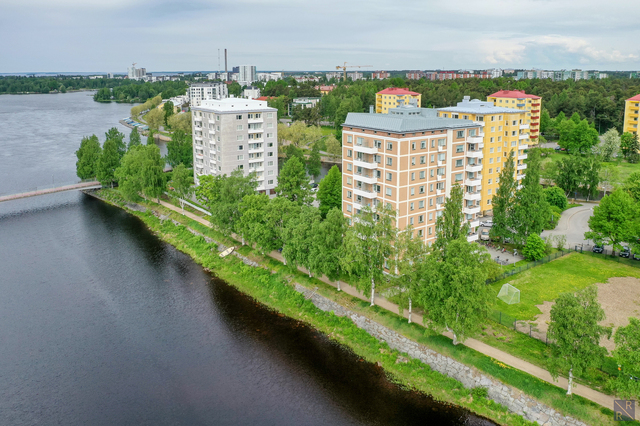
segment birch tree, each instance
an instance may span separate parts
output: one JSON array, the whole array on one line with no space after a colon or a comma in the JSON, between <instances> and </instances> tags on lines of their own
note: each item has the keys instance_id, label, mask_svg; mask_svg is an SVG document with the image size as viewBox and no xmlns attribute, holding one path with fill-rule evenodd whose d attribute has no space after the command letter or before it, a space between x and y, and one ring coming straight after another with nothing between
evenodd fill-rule
<instances>
[{"instance_id":1,"label":"birch tree","mask_svg":"<svg viewBox=\"0 0 640 426\"><path fill-rule=\"evenodd\" d=\"M401 316L404 309L408 309L408 322L412 323L412 310L413 300L418 289L419 273L420 266L426 259L428 252L427 247L419 237L415 236L412 227L408 226L404 231L399 234L395 245L396 249L395 258L393 265L393 271L392 285L396 287L399 291L399 307Z\"/></svg>"},{"instance_id":2,"label":"birch tree","mask_svg":"<svg viewBox=\"0 0 640 426\"><path fill-rule=\"evenodd\" d=\"M313 238L313 242L310 248L310 269L318 273L324 274L331 280L337 282L337 290L341 292L340 283L340 277L343 270L341 260L343 256L343 238L347 229L346 224L346 219L339 208L334 208L328 212L324 221L318 221L314 223L312 228Z\"/></svg>"},{"instance_id":3,"label":"birch tree","mask_svg":"<svg viewBox=\"0 0 640 426\"><path fill-rule=\"evenodd\" d=\"M303 266L308 269L309 278L312 274L311 259L310 255L313 242L313 227L315 223L319 223L322 218L318 209L314 207L302 206L300 214L288 220L282 230L283 249L282 254L290 266L295 268L299 265Z\"/></svg>"}]
</instances>

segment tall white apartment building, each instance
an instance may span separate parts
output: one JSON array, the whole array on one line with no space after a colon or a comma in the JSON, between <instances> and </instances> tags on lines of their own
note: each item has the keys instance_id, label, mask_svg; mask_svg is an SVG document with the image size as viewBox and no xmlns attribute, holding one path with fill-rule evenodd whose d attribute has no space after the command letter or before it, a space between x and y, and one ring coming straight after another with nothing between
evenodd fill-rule
<instances>
[{"instance_id":1,"label":"tall white apartment building","mask_svg":"<svg viewBox=\"0 0 640 426\"><path fill-rule=\"evenodd\" d=\"M272 72L270 73L257 73L257 77L258 81L268 82L269 81L277 81L282 79L283 77L283 73L281 72Z\"/></svg>"},{"instance_id":2,"label":"tall white apartment building","mask_svg":"<svg viewBox=\"0 0 640 426\"><path fill-rule=\"evenodd\" d=\"M219 100L205 100L198 106L192 107L194 163L194 177L196 184L199 184L199 177L203 175L230 175L235 169L241 169L246 174L255 173L259 185L257 190L271 194L277 185L278 163L277 132L277 109L268 107L267 102L240 98L228 98Z\"/></svg>"},{"instance_id":3,"label":"tall white apartment building","mask_svg":"<svg viewBox=\"0 0 640 426\"><path fill-rule=\"evenodd\" d=\"M250 65L239 65L238 78L237 80L241 85L246 86L250 85L256 81L257 81L257 75L256 66Z\"/></svg>"},{"instance_id":4,"label":"tall white apartment building","mask_svg":"<svg viewBox=\"0 0 640 426\"><path fill-rule=\"evenodd\" d=\"M216 83L198 83L190 85L189 90L189 96L192 107L201 105L202 101L209 100L217 100L229 97L228 96L228 88L225 82L218 82Z\"/></svg>"},{"instance_id":5,"label":"tall white apartment building","mask_svg":"<svg viewBox=\"0 0 640 426\"><path fill-rule=\"evenodd\" d=\"M389 114L366 113L349 113L343 126L343 191L342 210L350 224L364 206L388 205L397 212L397 228L402 230L411 225L416 236L429 245L436 240L436 220L443 213L445 200L454 185L460 184L464 191L464 202L460 207L470 225L469 242L479 239L476 231L479 224L483 151L483 142L480 125L469 120L436 117L436 110L407 105L402 105L389 110Z\"/></svg>"}]
</instances>

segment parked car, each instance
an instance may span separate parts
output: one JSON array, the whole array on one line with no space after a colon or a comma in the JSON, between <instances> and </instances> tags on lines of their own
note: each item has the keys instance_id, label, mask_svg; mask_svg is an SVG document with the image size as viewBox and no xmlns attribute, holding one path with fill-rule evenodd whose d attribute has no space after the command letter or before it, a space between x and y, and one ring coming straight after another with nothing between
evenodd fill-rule
<instances>
[{"instance_id":1,"label":"parked car","mask_svg":"<svg viewBox=\"0 0 640 426\"><path fill-rule=\"evenodd\" d=\"M603 253L604 249L604 245L602 244L596 244L592 249L593 252L596 253Z\"/></svg>"},{"instance_id":2,"label":"parked car","mask_svg":"<svg viewBox=\"0 0 640 426\"><path fill-rule=\"evenodd\" d=\"M481 226L490 227L494 226L493 225L493 223L492 219L487 219L489 220L480 223Z\"/></svg>"},{"instance_id":3,"label":"parked car","mask_svg":"<svg viewBox=\"0 0 640 426\"><path fill-rule=\"evenodd\" d=\"M554 148L556 152L560 151L563 149L559 146L557 146Z\"/></svg>"},{"instance_id":4,"label":"parked car","mask_svg":"<svg viewBox=\"0 0 640 426\"><path fill-rule=\"evenodd\" d=\"M311 191L313 192L317 192L319 189L319 185L317 183L313 183L312 185L311 183Z\"/></svg>"},{"instance_id":5,"label":"parked car","mask_svg":"<svg viewBox=\"0 0 640 426\"><path fill-rule=\"evenodd\" d=\"M633 260L639 260L640 262L640 254L633 254L632 256Z\"/></svg>"},{"instance_id":6,"label":"parked car","mask_svg":"<svg viewBox=\"0 0 640 426\"><path fill-rule=\"evenodd\" d=\"M486 229L482 229L480 233L480 240L485 241L489 241L490 237L489 236L489 231Z\"/></svg>"},{"instance_id":7,"label":"parked car","mask_svg":"<svg viewBox=\"0 0 640 426\"><path fill-rule=\"evenodd\" d=\"M630 249L629 247L623 247L622 251L619 254L620 257L629 258L631 254Z\"/></svg>"}]
</instances>

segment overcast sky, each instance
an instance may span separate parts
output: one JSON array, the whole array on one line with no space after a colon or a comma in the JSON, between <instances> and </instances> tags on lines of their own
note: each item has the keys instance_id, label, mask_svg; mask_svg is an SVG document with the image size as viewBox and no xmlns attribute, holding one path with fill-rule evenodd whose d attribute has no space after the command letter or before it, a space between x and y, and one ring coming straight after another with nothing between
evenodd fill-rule
<instances>
[{"instance_id":1,"label":"overcast sky","mask_svg":"<svg viewBox=\"0 0 640 426\"><path fill-rule=\"evenodd\" d=\"M640 33L638 0L438 0L327 0L323 1L291 0L100 0L0 0L0 73L33 72L124 72L134 62L148 71L218 70L218 50L229 50L229 66L252 63L260 70L330 70L345 62L356 65L373 65L368 70L422 69L537 68L555 69L568 68L620 70L640 70Z\"/></svg>"}]
</instances>

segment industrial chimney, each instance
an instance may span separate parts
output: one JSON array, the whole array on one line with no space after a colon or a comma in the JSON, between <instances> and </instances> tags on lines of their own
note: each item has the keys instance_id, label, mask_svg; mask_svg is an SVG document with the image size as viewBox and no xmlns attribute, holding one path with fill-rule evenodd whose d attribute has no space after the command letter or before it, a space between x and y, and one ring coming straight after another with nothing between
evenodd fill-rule
<instances>
[{"instance_id":1,"label":"industrial chimney","mask_svg":"<svg viewBox=\"0 0 640 426\"><path fill-rule=\"evenodd\" d=\"M224 52L225 62L225 73L228 73L227 62L227 50L226 47Z\"/></svg>"}]
</instances>

